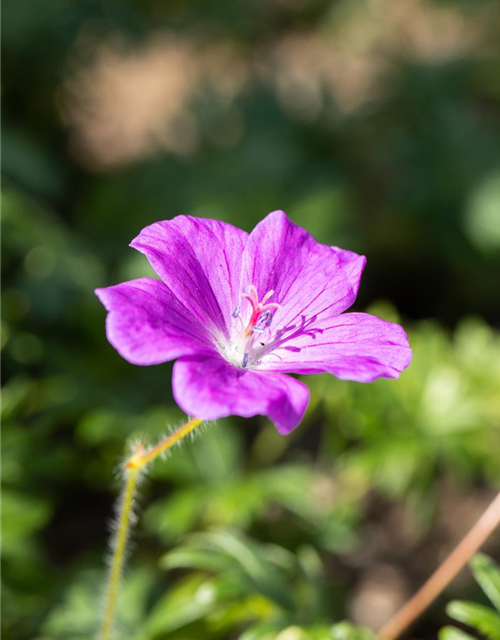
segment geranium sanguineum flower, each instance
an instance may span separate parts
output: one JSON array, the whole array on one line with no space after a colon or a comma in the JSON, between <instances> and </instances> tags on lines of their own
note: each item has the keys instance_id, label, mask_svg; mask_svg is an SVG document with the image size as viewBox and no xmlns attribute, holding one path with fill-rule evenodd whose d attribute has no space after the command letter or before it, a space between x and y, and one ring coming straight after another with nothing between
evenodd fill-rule
<instances>
[{"instance_id":1,"label":"geranium sanguineum flower","mask_svg":"<svg viewBox=\"0 0 500 640\"><path fill-rule=\"evenodd\" d=\"M350 251L317 243L310 234L290 221L282 211L275 211L260 222L250 234L220 221L183 216L147 226L132 243L132 247L145 254L160 279L142 278L95 291L107 311L107 338L123 358L136 365L153 365L176 359L173 371L173 392L178 405L187 413L206 420L233 415L248 417L258 414L267 415L282 434L288 433L301 421L308 403L310 393L302 382L285 374L289 373L308 374L327 372L341 379L368 382L380 377L395 378L410 364L411 352L405 332L400 326L364 313L343 313L355 300L366 258Z\"/></svg>"}]
</instances>

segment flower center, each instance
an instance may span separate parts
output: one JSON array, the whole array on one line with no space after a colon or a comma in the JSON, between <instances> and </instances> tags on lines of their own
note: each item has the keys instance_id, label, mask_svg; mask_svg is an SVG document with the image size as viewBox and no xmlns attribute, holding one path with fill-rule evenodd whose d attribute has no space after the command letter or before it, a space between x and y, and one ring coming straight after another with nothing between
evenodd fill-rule
<instances>
[{"instance_id":1,"label":"flower center","mask_svg":"<svg viewBox=\"0 0 500 640\"><path fill-rule=\"evenodd\" d=\"M273 290L268 291L260 301L255 285L250 285L248 293L242 293L241 298L249 301L251 308L250 316L246 324L241 317L241 305L233 311L232 316L238 323L234 329L231 341L221 349L227 360L240 368L244 369L255 363L258 359L258 351L265 346L263 334L269 330L275 310L282 308L278 303L267 302L274 294Z\"/></svg>"}]
</instances>

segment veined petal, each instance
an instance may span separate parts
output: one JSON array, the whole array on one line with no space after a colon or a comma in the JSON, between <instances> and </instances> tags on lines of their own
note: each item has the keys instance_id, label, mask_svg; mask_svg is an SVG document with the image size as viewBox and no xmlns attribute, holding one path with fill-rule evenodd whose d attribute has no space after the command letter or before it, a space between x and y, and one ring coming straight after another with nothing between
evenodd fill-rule
<instances>
[{"instance_id":1,"label":"veined petal","mask_svg":"<svg viewBox=\"0 0 500 640\"><path fill-rule=\"evenodd\" d=\"M395 378L410 364L412 354L406 334L400 326L365 313L349 313L330 318L304 318L286 331L279 332L272 344L267 345L260 362L257 366L258 370L303 373L313 373L328 372L341 379L363 382L370 382L380 377Z\"/></svg>"},{"instance_id":2,"label":"veined petal","mask_svg":"<svg viewBox=\"0 0 500 640\"><path fill-rule=\"evenodd\" d=\"M281 434L288 433L299 424L306 410L309 398L308 388L298 380L279 373L244 370L237 368L218 356L193 356L182 358L175 363L173 374L173 392L178 405L188 414L207 420L235 415L250 417L258 414L268 416L274 423Z\"/></svg>"},{"instance_id":3,"label":"veined petal","mask_svg":"<svg viewBox=\"0 0 500 640\"><path fill-rule=\"evenodd\" d=\"M106 288L96 289L95 293L107 310L106 331L108 340L121 356L131 363L139 365L149 365L162 363L191 353L208 352L211 348L210 339L205 329L191 313L176 298L164 283L152 278L142 278Z\"/></svg>"},{"instance_id":4,"label":"veined petal","mask_svg":"<svg viewBox=\"0 0 500 640\"><path fill-rule=\"evenodd\" d=\"M360 279L366 260L363 256L335 247L331 247L317 243L311 235L295 224L281 211L274 211L258 224L249 236L243 257L242 288L248 288L251 284L256 287L259 299L269 291L273 290L272 302L280 303L281 307L275 314L273 326L285 327L295 322L303 316L337 315L351 306L356 297Z\"/></svg>"},{"instance_id":5,"label":"veined petal","mask_svg":"<svg viewBox=\"0 0 500 640\"><path fill-rule=\"evenodd\" d=\"M153 224L142 230L138 237L132 241L131 246L145 254L156 272L176 297L188 308L201 324L208 326L215 341L222 335L229 336L231 313L238 306L240 297L240 280L242 255L248 234L224 222L187 216L179 216L174 219Z\"/></svg>"}]
</instances>

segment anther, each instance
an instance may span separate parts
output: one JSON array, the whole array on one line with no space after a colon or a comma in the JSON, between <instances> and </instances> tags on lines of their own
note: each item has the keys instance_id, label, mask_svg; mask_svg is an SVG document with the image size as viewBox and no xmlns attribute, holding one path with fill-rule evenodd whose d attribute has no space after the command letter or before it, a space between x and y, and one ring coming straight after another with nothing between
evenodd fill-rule
<instances>
[{"instance_id":1,"label":"anther","mask_svg":"<svg viewBox=\"0 0 500 640\"><path fill-rule=\"evenodd\" d=\"M250 330L253 332L258 333L263 333L265 329L264 327L254 326L252 326Z\"/></svg>"},{"instance_id":2,"label":"anther","mask_svg":"<svg viewBox=\"0 0 500 640\"><path fill-rule=\"evenodd\" d=\"M239 304L233 311L231 315L232 315L233 318L237 318L238 317L240 313L241 307Z\"/></svg>"},{"instance_id":3,"label":"anther","mask_svg":"<svg viewBox=\"0 0 500 640\"><path fill-rule=\"evenodd\" d=\"M273 317L273 315L269 309L267 309L260 315L259 320L259 324L263 325L265 327L269 327L272 321Z\"/></svg>"},{"instance_id":4,"label":"anther","mask_svg":"<svg viewBox=\"0 0 500 640\"><path fill-rule=\"evenodd\" d=\"M249 353L247 352L245 352L243 356L242 367L242 368L246 368L248 364L249 357Z\"/></svg>"}]
</instances>

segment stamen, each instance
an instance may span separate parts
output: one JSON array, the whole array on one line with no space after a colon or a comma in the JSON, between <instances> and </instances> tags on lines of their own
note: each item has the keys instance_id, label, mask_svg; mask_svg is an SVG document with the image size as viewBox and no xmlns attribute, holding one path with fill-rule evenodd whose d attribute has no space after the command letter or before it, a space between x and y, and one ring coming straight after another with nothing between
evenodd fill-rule
<instances>
[{"instance_id":1,"label":"stamen","mask_svg":"<svg viewBox=\"0 0 500 640\"><path fill-rule=\"evenodd\" d=\"M272 309L279 309L282 307L277 303L268 303L267 300L274 294L274 290L271 290L266 293L260 302L259 302L257 290L253 284L249 288L249 293L242 294L242 297L246 299L250 302L252 309L252 313L245 331L245 336L250 336L253 331L261 332L262 327L266 328L270 325L273 315L271 312ZM260 327L256 327L259 323Z\"/></svg>"},{"instance_id":2,"label":"stamen","mask_svg":"<svg viewBox=\"0 0 500 640\"><path fill-rule=\"evenodd\" d=\"M257 289L254 285L249 285L245 293L240 293L240 298L237 305L231 313L232 321L230 343L221 345L223 354L229 362L241 369L253 368L265 351L267 345L272 344L273 336L269 328L274 319L275 313L282 306L275 302L268 302L275 294L274 290L268 290L260 301ZM242 300L247 300L251 309L244 307Z\"/></svg>"},{"instance_id":3,"label":"stamen","mask_svg":"<svg viewBox=\"0 0 500 640\"><path fill-rule=\"evenodd\" d=\"M259 318L259 324L265 327L269 327L271 323L273 318L273 314L272 314L270 309L268 309L263 312Z\"/></svg>"}]
</instances>

